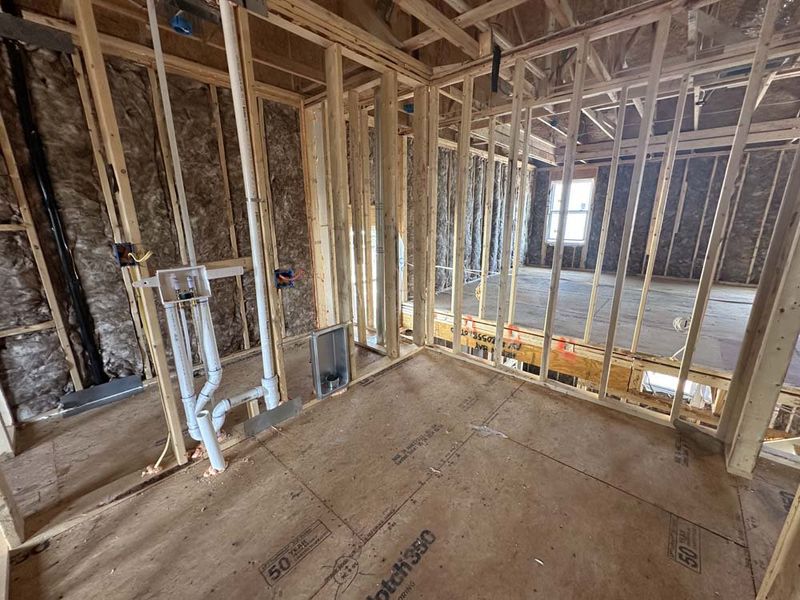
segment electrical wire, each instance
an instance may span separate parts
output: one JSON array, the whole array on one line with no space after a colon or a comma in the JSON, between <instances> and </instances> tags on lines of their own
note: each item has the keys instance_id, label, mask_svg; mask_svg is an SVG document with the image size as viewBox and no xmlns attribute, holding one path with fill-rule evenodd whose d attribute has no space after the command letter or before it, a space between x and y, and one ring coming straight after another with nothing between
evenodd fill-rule
<instances>
[{"instance_id":1,"label":"electrical wire","mask_svg":"<svg viewBox=\"0 0 800 600\"><path fill-rule=\"evenodd\" d=\"M129 253L130 257L138 264L142 264L146 261L153 256L152 250L148 250L141 256L137 256L133 252Z\"/></svg>"},{"instance_id":2,"label":"electrical wire","mask_svg":"<svg viewBox=\"0 0 800 600\"><path fill-rule=\"evenodd\" d=\"M153 468L156 472L160 468L160 464L164 459L170 446L171 438L171 432L169 432L166 441L165 446L160 456L156 462Z\"/></svg>"},{"instance_id":3,"label":"electrical wire","mask_svg":"<svg viewBox=\"0 0 800 600\"><path fill-rule=\"evenodd\" d=\"M303 269L298 269L293 276L288 276L279 274L277 277L279 283L283 284L287 283L291 283L302 279L306 274Z\"/></svg>"}]
</instances>

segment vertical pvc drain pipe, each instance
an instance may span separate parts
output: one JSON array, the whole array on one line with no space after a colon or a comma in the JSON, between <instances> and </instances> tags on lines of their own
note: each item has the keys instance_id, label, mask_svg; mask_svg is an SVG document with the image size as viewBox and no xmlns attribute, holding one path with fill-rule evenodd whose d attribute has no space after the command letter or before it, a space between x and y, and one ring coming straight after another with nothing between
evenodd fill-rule
<instances>
[{"instance_id":1,"label":"vertical pvc drain pipe","mask_svg":"<svg viewBox=\"0 0 800 600\"><path fill-rule=\"evenodd\" d=\"M236 26L233 7L229 0L220 0L219 4L234 108L246 199L248 223L256 294L260 342L264 376L261 383L264 388L266 405L268 409L276 408L280 399L273 361L269 318L266 292L265 262L262 249L263 244L259 222L258 205L261 200L258 196L255 177L255 170L242 74Z\"/></svg>"},{"instance_id":2,"label":"vertical pvc drain pipe","mask_svg":"<svg viewBox=\"0 0 800 600\"><path fill-rule=\"evenodd\" d=\"M216 433L212 424L211 415L208 410L202 410L197 415L197 420L200 430L204 446L207 452L211 467L217 471L222 471L227 467L216 437Z\"/></svg>"}]
</instances>

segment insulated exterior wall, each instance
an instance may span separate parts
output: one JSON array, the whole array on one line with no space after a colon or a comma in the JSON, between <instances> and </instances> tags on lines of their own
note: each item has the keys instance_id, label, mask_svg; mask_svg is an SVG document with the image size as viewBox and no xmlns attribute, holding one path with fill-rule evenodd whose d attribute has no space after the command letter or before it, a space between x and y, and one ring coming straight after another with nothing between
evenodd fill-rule
<instances>
[{"instance_id":1,"label":"insulated exterior wall","mask_svg":"<svg viewBox=\"0 0 800 600\"><path fill-rule=\"evenodd\" d=\"M142 363L121 274L113 259L111 230L92 155L92 148L72 66L69 56L45 50L33 50L24 52L33 112L47 153L48 166L67 239L86 297L105 371L111 378L141 372ZM54 406L63 392L69 389L66 363L53 331L8 340L2 352L5 385L12 403L18 406L18 417L25 418ZM41 209L41 197L28 165L28 158L11 92L10 73L4 67L3 74L8 95L3 95L3 112L22 175L25 188L38 228L46 258L57 292L62 296L65 288L53 249L52 237ZM40 316L47 308L38 278L30 278L32 261L24 236L14 236L20 264L18 269L12 264L6 280L12 280L21 274L27 280L26 289L42 299L27 317L26 325L44 320ZM69 320L72 346L79 353L81 348L70 306L62 301L62 312ZM17 303L12 299L3 297L4 313ZM4 197L15 203L16 199L4 193ZM16 253L9 248L11 258Z\"/></svg>"},{"instance_id":2,"label":"insulated exterior wall","mask_svg":"<svg viewBox=\"0 0 800 600\"><path fill-rule=\"evenodd\" d=\"M225 151L229 185L239 256L250 256L250 243L246 210L246 201L232 97L229 88L218 88L218 96L223 143ZM254 278L252 271L245 271L242 278L247 324L249 336L252 345L259 344L259 336Z\"/></svg>"},{"instance_id":3,"label":"insulated exterior wall","mask_svg":"<svg viewBox=\"0 0 800 600\"><path fill-rule=\"evenodd\" d=\"M200 264L232 258L233 254L230 241L216 131L214 126L210 94L207 85L184 77L168 76L168 82L181 166L197 260ZM232 277L211 281L212 299L210 306L220 355L230 354L243 349L241 330L242 326L237 302L235 281Z\"/></svg>"},{"instance_id":4,"label":"insulated exterior wall","mask_svg":"<svg viewBox=\"0 0 800 600\"><path fill-rule=\"evenodd\" d=\"M121 273L112 256L113 238L70 56L44 50L25 51L33 109L48 157L49 169L78 275L84 288L106 372L113 377L143 372L143 365ZM108 56L106 66L142 237L141 249L154 251L147 264L153 270L181 265L176 223L159 138L150 80L144 67ZM169 75L169 86L192 230L199 263L230 259L232 255L221 169L208 85L187 78ZM277 220L289 225L277 234L281 262L312 273L304 194L298 113L279 104L265 103L265 122L269 144L272 191ZM21 419L54 407L62 394L71 389L68 368L54 329L0 339L0 384ZM26 237L21 233L1 232L0 243L0 330L45 322L52 319ZM80 360L81 348L40 197L33 178L17 114L5 51L2 56L0 103L44 253L72 344ZM240 256L249 254L245 204L230 90L219 89L224 147ZM233 279L213 282L212 312L221 355L242 349L241 323ZM315 320L312 282L310 278L283 297L289 335L313 329ZM0 223L21 223L5 164L0 161ZM251 341L258 344L255 304L251 271L243 276ZM160 305L161 331L166 330Z\"/></svg>"},{"instance_id":5,"label":"insulated exterior wall","mask_svg":"<svg viewBox=\"0 0 800 600\"><path fill-rule=\"evenodd\" d=\"M696 156L676 160L669 188L653 274L686 279L699 279L727 162L725 156L711 157ZM757 251L750 283L757 283L789 172L790 161L783 159L772 195L769 191L778 166L778 151L751 151L749 164L719 276L720 281L747 284L747 277L763 215L767 212L763 233ZM660 165L659 161L649 161L646 166L634 226L628 273L634 275L642 272ZM526 264L534 266L550 266L552 258L552 245L547 243L545 257L541 256L551 178L550 169L538 169L531 216L528 226L528 250L525 258ZM581 256L586 252L585 269L594 269L597 255L609 174L609 166L600 166L597 171L587 244L565 250L562 266L566 268L581 268ZM620 239L630 184L632 166L628 163L619 166L610 219L603 270L614 273L619 257ZM687 169L683 204L679 211L682 182Z\"/></svg>"},{"instance_id":6,"label":"insulated exterior wall","mask_svg":"<svg viewBox=\"0 0 800 600\"><path fill-rule=\"evenodd\" d=\"M303 161L300 144L300 118L298 109L274 102L264 101L264 124L267 146L267 155L272 196L273 218L279 264L281 268L291 267L300 277L291 288L284 288L281 295L287 336L306 334L315 328L317 319L314 296L310 242L302 165Z\"/></svg>"}]
</instances>

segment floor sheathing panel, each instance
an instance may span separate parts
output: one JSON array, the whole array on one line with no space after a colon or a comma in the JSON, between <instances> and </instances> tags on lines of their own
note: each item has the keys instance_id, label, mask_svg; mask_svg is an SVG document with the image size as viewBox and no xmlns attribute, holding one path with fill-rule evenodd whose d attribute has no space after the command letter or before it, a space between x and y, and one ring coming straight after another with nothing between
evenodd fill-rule
<instances>
[{"instance_id":1,"label":"floor sheathing panel","mask_svg":"<svg viewBox=\"0 0 800 600\"><path fill-rule=\"evenodd\" d=\"M11 598L313 598L317 599L504 598L661 598L665 599L752 598L785 514L778 501L797 487L797 472L761 467L752 483L727 476L721 460L690 438L676 439L675 433L658 425L620 415L437 353L424 352L308 410L281 428L229 450L230 468L215 480L202 479L205 463L196 465L114 505L29 552L18 553L12 560Z\"/></svg>"}]
</instances>

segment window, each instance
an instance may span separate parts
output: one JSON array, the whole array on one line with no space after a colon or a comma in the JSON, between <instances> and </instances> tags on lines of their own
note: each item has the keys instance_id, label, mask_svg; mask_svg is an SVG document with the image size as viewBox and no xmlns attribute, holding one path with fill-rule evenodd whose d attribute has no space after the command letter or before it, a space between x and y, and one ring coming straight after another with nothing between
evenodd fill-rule
<instances>
[{"instance_id":1,"label":"window","mask_svg":"<svg viewBox=\"0 0 800 600\"><path fill-rule=\"evenodd\" d=\"M594 178L576 179L572 181L566 220L565 237L564 241L566 245L578 246L585 243L587 237L591 204L594 188ZM561 209L561 202L563 185L561 181L553 181L551 185L547 221L547 243L555 245Z\"/></svg>"}]
</instances>

